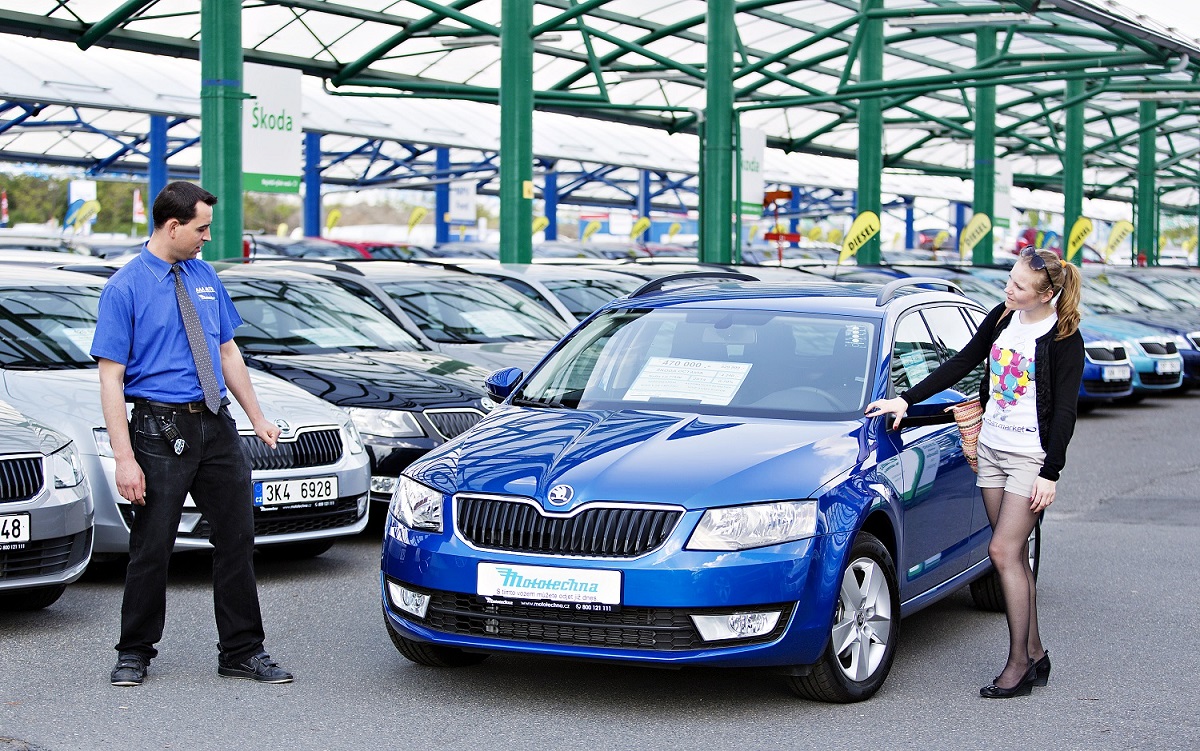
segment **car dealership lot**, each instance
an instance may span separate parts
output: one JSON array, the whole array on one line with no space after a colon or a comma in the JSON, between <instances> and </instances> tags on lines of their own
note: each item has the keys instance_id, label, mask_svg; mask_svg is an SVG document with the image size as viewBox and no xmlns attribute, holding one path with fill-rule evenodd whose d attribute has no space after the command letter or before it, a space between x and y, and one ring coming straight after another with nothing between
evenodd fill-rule
<instances>
[{"instance_id":1,"label":"car dealership lot","mask_svg":"<svg viewBox=\"0 0 1200 751\"><path fill-rule=\"evenodd\" d=\"M1056 662L1049 687L1010 702L984 702L975 695L1003 661L1006 633L1003 616L976 610L965 591L903 621L904 646L884 690L867 703L838 706L797 700L780 681L752 672L692 669L684 672L500 655L478 667L456 670L423 669L404 660L389 643L379 611L378 543L371 533L340 543L319 559L257 562L270 651L298 676L293 686L264 686L217 678L207 555L177 556L173 563L168 629L145 686L127 690L108 686L122 585L119 573L90 574L45 612L0 614L0 749L23 747L2 739L19 739L36 748L227 749L231 744L258 749L509 748L749 747L843 748L850 744L908 748L1196 748L1200 739L1194 708L1200 693L1191 668L1200 640L1190 615L1200 608L1200 589L1188 583L1199 558L1194 543L1200 523L1200 471L1193 442L1165 438L1165 425L1200 420L1200 394L1123 408L1102 407L1080 421L1058 502L1047 521L1040 593L1044 635ZM1113 436L1138 436L1141 440L1118 444Z\"/></svg>"}]
</instances>

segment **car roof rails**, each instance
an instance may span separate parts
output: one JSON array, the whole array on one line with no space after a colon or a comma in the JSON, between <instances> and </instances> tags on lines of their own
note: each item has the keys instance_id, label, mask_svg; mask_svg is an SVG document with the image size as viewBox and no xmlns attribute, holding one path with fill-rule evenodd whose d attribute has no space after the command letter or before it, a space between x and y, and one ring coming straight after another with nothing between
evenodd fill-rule
<instances>
[{"instance_id":1,"label":"car roof rails","mask_svg":"<svg viewBox=\"0 0 1200 751\"><path fill-rule=\"evenodd\" d=\"M966 297L959 285L949 280L932 277L909 277L895 280L884 285L876 299L876 306L883 306L894 298L901 289L911 286L926 285L934 285L945 287L950 291Z\"/></svg>"},{"instance_id":2,"label":"car roof rails","mask_svg":"<svg viewBox=\"0 0 1200 751\"><path fill-rule=\"evenodd\" d=\"M721 280L752 281L762 281L757 278L743 273L728 271L695 271L668 275L647 282L628 295L630 299L661 290L664 285L673 281L711 278Z\"/></svg>"}]
</instances>

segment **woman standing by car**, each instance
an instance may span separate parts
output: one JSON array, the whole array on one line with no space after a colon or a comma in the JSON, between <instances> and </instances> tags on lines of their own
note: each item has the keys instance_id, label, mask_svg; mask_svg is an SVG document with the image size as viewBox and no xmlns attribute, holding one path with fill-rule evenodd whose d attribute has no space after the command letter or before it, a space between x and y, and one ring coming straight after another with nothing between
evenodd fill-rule
<instances>
[{"instance_id":1,"label":"woman standing by car","mask_svg":"<svg viewBox=\"0 0 1200 751\"><path fill-rule=\"evenodd\" d=\"M1047 250L1025 249L1014 266L1005 289L1006 302L991 310L965 348L912 388L898 397L871 402L864 413L869 417L893 413L897 429L908 408L953 385L986 358L990 377L982 381L980 395L985 412L978 440L978 482L993 532L988 554L1001 580L1010 635L1009 658L1001 674L979 691L984 698L1006 698L1030 693L1032 685L1046 685L1051 668L1050 659L1041 642L1036 611L1035 580L1027 560L1026 543L1041 513L1055 500L1056 486L1076 420L1076 405L1084 363L1084 343L1079 331L1080 271Z\"/></svg>"}]
</instances>

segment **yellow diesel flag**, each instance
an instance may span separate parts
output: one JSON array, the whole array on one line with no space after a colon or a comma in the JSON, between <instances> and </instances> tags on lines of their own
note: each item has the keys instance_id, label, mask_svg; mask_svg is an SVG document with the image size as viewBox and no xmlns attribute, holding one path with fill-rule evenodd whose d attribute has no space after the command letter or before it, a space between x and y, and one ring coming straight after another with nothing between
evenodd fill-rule
<instances>
[{"instance_id":1,"label":"yellow diesel flag","mask_svg":"<svg viewBox=\"0 0 1200 751\"><path fill-rule=\"evenodd\" d=\"M425 207L417 206L412 209L408 223L409 235L415 227L420 224L424 217L427 215L428 211Z\"/></svg>"},{"instance_id":2,"label":"yellow diesel flag","mask_svg":"<svg viewBox=\"0 0 1200 751\"><path fill-rule=\"evenodd\" d=\"M538 216L533 218L532 227L532 232L535 234L546 229L549 225L549 219L544 216Z\"/></svg>"},{"instance_id":3,"label":"yellow diesel flag","mask_svg":"<svg viewBox=\"0 0 1200 751\"><path fill-rule=\"evenodd\" d=\"M668 229L668 242L670 242L674 237L681 229L681 224L678 222L673 222Z\"/></svg>"},{"instance_id":4,"label":"yellow diesel flag","mask_svg":"<svg viewBox=\"0 0 1200 751\"><path fill-rule=\"evenodd\" d=\"M649 229L651 225L650 219L646 217L642 217L635 222L631 230L630 235L630 239L636 239L639 237Z\"/></svg>"},{"instance_id":5,"label":"yellow diesel flag","mask_svg":"<svg viewBox=\"0 0 1200 751\"><path fill-rule=\"evenodd\" d=\"M585 227L582 236L582 240L587 241L601 228L601 223L596 220L590 220Z\"/></svg>"},{"instance_id":6,"label":"yellow diesel flag","mask_svg":"<svg viewBox=\"0 0 1200 751\"><path fill-rule=\"evenodd\" d=\"M1115 223L1111 229L1104 253L1104 257L1106 262L1119 246L1124 243L1134 229L1134 225L1130 221L1122 220Z\"/></svg>"},{"instance_id":7,"label":"yellow diesel flag","mask_svg":"<svg viewBox=\"0 0 1200 751\"><path fill-rule=\"evenodd\" d=\"M949 240L950 236L949 231L943 230L937 233L934 238L932 244L932 250L940 250L945 243Z\"/></svg>"},{"instance_id":8,"label":"yellow diesel flag","mask_svg":"<svg viewBox=\"0 0 1200 751\"><path fill-rule=\"evenodd\" d=\"M339 222L342 216L342 212L338 209L334 207L327 215L325 229L327 233Z\"/></svg>"},{"instance_id":9,"label":"yellow diesel flag","mask_svg":"<svg viewBox=\"0 0 1200 751\"><path fill-rule=\"evenodd\" d=\"M1093 230L1093 223L1090 219L1081 216L1075 222L1072 227L1068 236L1068 242L1066 256L1066 260L1069 262L1073 261L1074 257L1080 252L1086 240Z\"/></svg>"},{"instance_id":10,"label":"yellow diesel flag","mask_svg":"<svg viewBox=\"0 0 1200 751\"><path fill-rule=\"evenodd\" d=\"M813 241L820 241L824 234L822 229L818 226L814 226L807 232L806 237Z\"/></svg>"},{"instance_id":11,"label":"yellow diesel flag","mask_svg":"<svg viewBox=\"0 0 1200 751\"><path fill-rule=\"evenodd\" d=\"M285 237L288 233L288 227L287 223L281 223L277 225L276 232L276 236L281 237Z\"/></svg>"},{"instance_id":12,"label":"yellow diesel flag","mask_svg":"<svg viewBox=\"0 0 1200 751\"><path fill-rule=\"evenodd\" d=\"M838 264L852 256L855 256L858 251L866 242L879 233L881 227L880 220L877 214L871 211L865 211L856 218L847 234L838 258Z\"/></svg>"},{"instance_id":13,"label":"yellow diesel flag","mask_svg":"<svg viewBox=\"0 0 1200 751\"><path fill-rule=\"evenodd\" d=\"M73 225L76 232L80 231L90 220L97 216L101 209L100 203L95 200L88 200L81 206L74 219Z\"/></svg>"},{"instance_id":14,"label":"yellow diesel flag","mask_svg":"<svg viewBox=\"0 0 1200 751\"><path fill-rule=\"evenodd\" d=\"M964 228L959 240L959 247L960 257L965 258L992 228L992 223L988 215L981 213L976 213Z\"/></svg>"}]
</instances>

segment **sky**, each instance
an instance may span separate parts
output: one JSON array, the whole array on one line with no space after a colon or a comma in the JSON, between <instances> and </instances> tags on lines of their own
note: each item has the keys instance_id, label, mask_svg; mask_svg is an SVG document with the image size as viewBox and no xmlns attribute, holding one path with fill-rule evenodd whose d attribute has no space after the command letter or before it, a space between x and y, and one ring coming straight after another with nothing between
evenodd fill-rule
<instances>
[{"instance_id":1,"label":"sky","mask_svg":"<svg viewBox=\"0 0 1200 751\"><path fill-rule=\"evenodd\" d=\"M1174 27L1187 36L1193 38L1200 38L1200 4L1194 0L1118 0L1122 5L1135 11L1144 14L1169 27Z\"/></svg>"}]
</instances>

